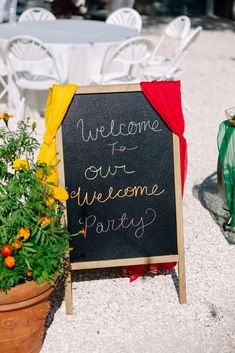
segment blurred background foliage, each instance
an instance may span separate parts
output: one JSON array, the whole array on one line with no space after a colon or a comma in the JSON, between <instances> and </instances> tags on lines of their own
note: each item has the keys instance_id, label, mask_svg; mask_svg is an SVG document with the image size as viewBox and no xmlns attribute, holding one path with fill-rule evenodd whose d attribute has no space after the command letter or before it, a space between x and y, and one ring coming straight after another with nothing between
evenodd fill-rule
<instances>
[{"instance_id":1,"label":"blurred background foliage","mask_svg":"<svg viewBox=\"0 0 235 353\"><path fill-rule=\"evenodd\" d=\"M23 0L18 0L17 13L19 15L26 9L30 7L44 7L51 11L58 17L69 17L79 15L89 15L89 12L95 9L109 8L112 7L112 0L33 0L29 1ZM191 16L202 16L207 14L207 0L140 0L135 0L134 8L142 14L148 15L171 16L185 14ZM235 20L235 0L213 0L213 15L219 16Z\"/></svg>"}]
</instances>

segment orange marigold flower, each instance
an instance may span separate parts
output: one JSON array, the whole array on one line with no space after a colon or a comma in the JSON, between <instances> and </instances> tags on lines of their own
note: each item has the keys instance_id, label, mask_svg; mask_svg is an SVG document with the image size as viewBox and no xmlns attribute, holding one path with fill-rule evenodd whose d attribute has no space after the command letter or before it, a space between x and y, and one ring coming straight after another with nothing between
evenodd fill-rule
<instances>
[{"instance_id":1,"label":"orange marigold flower","mask_svg":"<svg viewBox=\"0 0 235 353\"><path fill-rule=\"evenodd\" d=\"M30 236L30 232L28 227L23 227L25 228L20 228L20 230L18 232L17 237L20 238L24 238L24 240L27 240Z\"/></svg>"},{"instance_id":2,"label":"orange marigold flower","mask_svg":"<svg viewBox=\"0 0 235 353\"><path fill-rule=\"evenodd\" d=\"M22 242L18 240L14 240L12 244L12 247L17 250L21 248L22 248Z\"/></svg>"},{"instance_id":3,"label":"orange marigold flower","mask_svg":"<svg viewBox=\"0 0 235 353\"><path fill-rule=\"evenodd\" d=\"M6 257L11 255L12 253L12 247L9 245L8 244L4 245L1 249L1 251L2 255Z\"/></svg>"},{"instance_id":4,"label":"orange marigold flower","mask_svg":"<svg viewBox=\"0 0 235 353\"><path fill-rule=\"evenodd\" d=\"M9 115L8 113L4 113L0 115L0 119L6 121L4 122L8 122L9 119L14 117L12 116L14 115Z\"/></svg>"},{"instance_id":5,"label":"orange marigold flower","mask_svg":"<svg viewBox=\"0 0 235 353\"><path fill-rule=\"evenodd\" d=\"M16 159L13 163L12 168L13 166L13 169L20 171L25 169L29 169L29 165L28 161L19 159Z\"/></svg>"},{"instance_id":6,"label":"orange marigold flower","mask_svg":"<svg viewBox=\"0 0 235 353\"><path fill-rule=\"evenodd\" d=\"M52 220L52 217L43 216L41 222L41 226L43 226L47 224L52 222L53 218Z\"/></svg>"},{"instance_id":7,"label":"orange marigold flower","mask_svg":"<svg viewBox=\"0 0 235 353\"><path fill-rule=\"evenodd\" d=\"M86 232L84 228L78 233L81 234L85 239L86 235Z\"/></svg>"},{"instance_id":8,"label":"orange marigold flower","mask_svg":"<svg viewBox=\"0 0 235 353\"><path fill-rule=\"evenodd\" d=\"M9 268L13 268L15 266L16 262L15 258L12 256L8 256L4 259L4 263L5 267Z\"/></svg>"},{"instance_id":9,"label":"orange marigold flower","mask_svg":"<svg viewBox=\"0 0 235 353\"><path fill-rule=\"evenodd\" d=\"M30 270L26 272L26 277L28 278L32 277L32 270L31 272Z\"/></svg>"},{"instance_id":10,"label":"orange marigold flower","mask_svg":"<svg viewBox=\"0 0 235 353\"><path fill-rule=\"evenodd\" d=\"M66 201L69 197L68 193L64 188L52 186L54 187L52 187L53 191L53 195L54 199L61 201Z\"/></svg>"}]
</instances>

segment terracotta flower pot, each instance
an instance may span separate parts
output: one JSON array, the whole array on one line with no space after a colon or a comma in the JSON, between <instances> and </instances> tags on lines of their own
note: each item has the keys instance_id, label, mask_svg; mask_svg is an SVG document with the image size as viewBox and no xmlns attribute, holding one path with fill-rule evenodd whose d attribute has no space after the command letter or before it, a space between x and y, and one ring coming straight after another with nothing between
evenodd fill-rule
<instances>
[{"instance_id":1,"label":"terracotta flower pot","mask_svg":"<svg viewBox=\"0 0 235 353\"><path fill-rule=\"evenodd\" d=\"M50 308L50 296L54 289L47 281L38 286L34 281L15 286L6 293L0 292L0 351L6 353L36 353L40 352L42 346L44 333L44 324Z\"/></svg>"}]
</instances>

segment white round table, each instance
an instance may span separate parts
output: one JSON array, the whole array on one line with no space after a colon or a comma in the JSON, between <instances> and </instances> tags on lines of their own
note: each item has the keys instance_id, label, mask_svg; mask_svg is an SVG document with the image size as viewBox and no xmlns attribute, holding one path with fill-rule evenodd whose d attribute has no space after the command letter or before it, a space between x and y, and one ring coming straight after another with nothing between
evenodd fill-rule
<instances>
[{"instance_id":1,"label":"white round table","mask_svg":"<svg viewBox=\"0 0 235 353\"><path fill-rule=\"evenodd\" d=\"M7 23L1 24L0 31L0 38L9 39L13 36L27 34L38 38L47 43L56 44L86 44L109 43L121 41L132 37L138 35L138 31L126 27L110 25L105 22L98 21L84 20L59 19L54 21L41 21L19 22L13 24Z\"/></svg>"},{"instance_id":2,"label":"white round table","mask_svg":"<svg viewBox=\"0 0 235 353\"><path fill-rule=\"evenodd\" d=\"M18 35L29 35L38 38L49 45L57 59L63 77L67 77L69 83L80 85L88 85L90 82L90 76L100 73L105 54L108 48L114 48L125 40L139 35L138 31L125 27L112 25L99 21L81 20L60 19L53 21L43 21L21 22L14 24L6 23L0 24L0 43L4 46L11 37ZM9 97L11 102L13 98L10 91ZM12 87L9 88L11 92Z\"/></svg>"}]
</instances>

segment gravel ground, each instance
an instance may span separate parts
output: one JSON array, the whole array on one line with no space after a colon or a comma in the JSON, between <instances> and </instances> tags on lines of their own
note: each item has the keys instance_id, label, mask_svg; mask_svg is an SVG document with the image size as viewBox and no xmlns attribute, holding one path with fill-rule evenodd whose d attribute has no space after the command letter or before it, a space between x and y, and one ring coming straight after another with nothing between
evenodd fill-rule
<instances>
[{"instance_id":1,"label":"gravel ground","mask_svg":"<svg viewBox=\"0 0 235 353\"><path fill-rule=\"evenodd\" d=\"M58 287L52 300L52 307L47 322L46 336L41 353L186 353L235 353L235 248L233 236L225 233L221 228L224 217L221 199L217 193L216 179L217 151L216 138L219 124L225 117L224 110L235 105L234 89L235 63L235 36L233 23L220 20L194 19L193 25L202 24L203 31L195 44L182 63L183 72L182 81L182 88L185 99L191 108L191 112L185 111L186 134L188 145L189 164L183 205L185 241L187 304L180 305L178 301L176 275L174 270L168 275L146 275L131 284L127 278L122 278L119 268L73 272L73 298L74 314L66 316L62 284ZM164 18L158 20L145 18L143 32L155 40L168 20Z\"/></svg>"}]
</instances>

